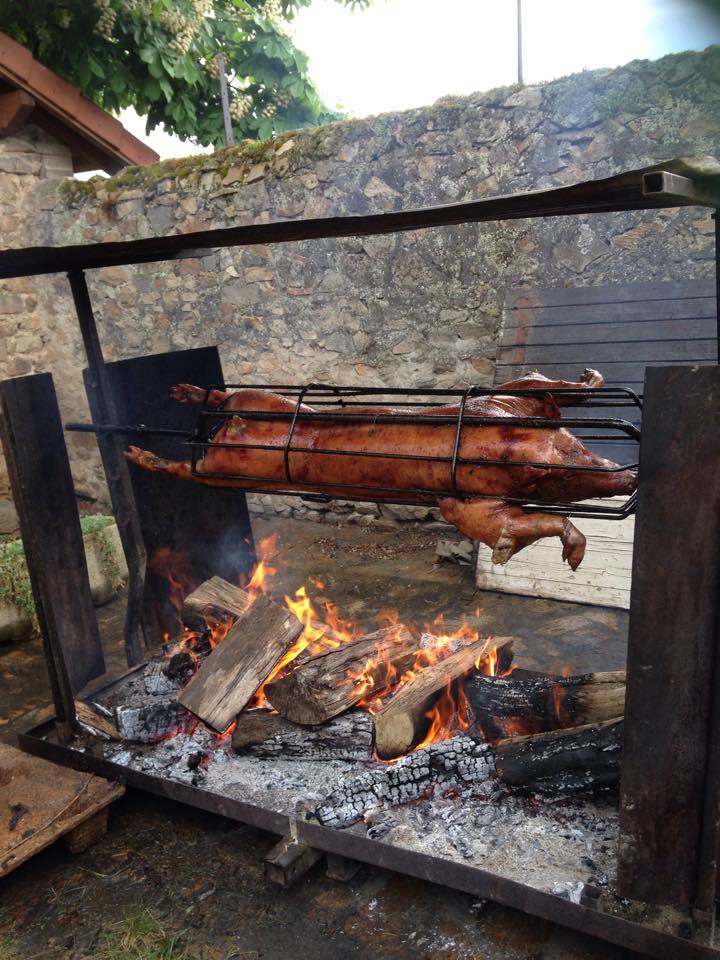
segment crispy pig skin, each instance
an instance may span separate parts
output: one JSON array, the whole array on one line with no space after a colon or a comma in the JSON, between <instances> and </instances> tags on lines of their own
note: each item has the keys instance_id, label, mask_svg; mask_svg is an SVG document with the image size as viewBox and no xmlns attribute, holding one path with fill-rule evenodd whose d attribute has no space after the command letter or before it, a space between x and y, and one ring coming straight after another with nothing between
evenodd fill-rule
<instances>
[{"instance_id":1,"label":"crispy pig skin","mask_svg":"<svg viewBox=\"0 0 720 960\"><path fill-rule=\"evenodd\" d=\"M332 496L391 501L395 499L438 504L444 517L467 536L491 546L494 562L504 563L519 550L542 537L560 536L564 558L574 571L582 559L586 543L582 534L565 518L537 512L528 513L501 498L531 499L535 502L567 501L629 493L636 487L636 473L631 470L604 472L618 465L595 454L565 428L527 428L502 422L509 417L560 418L560 407L569 401L554 389L593 390L604 382L599 372L587 370L580 382L552 381L536 373L504 385L498 389L542 389L548 392L527 398L499 395L469 398L465 408L468 415L497 418L498 424L462 427L460 458L499 461L498 465L482 466L459 462L456 471L457 498L442 496L451 486L450 464L432 459L451 457L456 435L456 425L433 425L434 416L458 416L458 404L431 408L351 408L353 414L401 416L410 412L428 423L338 423L297 421L291 445L313 451L289 454L291 482L286 481L284 450L289 427L288 420L256 420L242 417L243 411L294 411L296 402L266 390L212 391L207 404L238 413L224 420L193 476L188 462L168 461L132 446L126 454L130 461L141 467L212 485L231 486L262 492L277 490L312 490ZM173 398L182 403L203 402L205 390L181 383L172 389ZM598 472L563 471L562 466L598 467ZM407 454L419 459L398 461L382 454ZM270 449L222 447L216 444L247 444ZM392 488L396 493L366 489L375 486ZM554 468L531 466L535 463L558 465ZM375 453L371 458L354 454ZM303 413L314 409L303 404Z\"/></svg>"}]
</instances>

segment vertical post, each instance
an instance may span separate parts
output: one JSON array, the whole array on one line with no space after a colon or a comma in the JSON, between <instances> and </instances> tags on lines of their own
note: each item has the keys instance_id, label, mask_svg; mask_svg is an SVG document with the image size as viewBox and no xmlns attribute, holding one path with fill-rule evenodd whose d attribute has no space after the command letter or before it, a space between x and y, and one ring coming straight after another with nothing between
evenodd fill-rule
<instances>
[{"instance_id":1,"label":"vertical post","mask_svg":"<svg viewBox=\"0 0 720 960\"><path fill-rule=\"evenodd\" d=\"M228 88L224 57L220 52L216 56L216 61L219 71L219 81L226 140L226 145L234 145L234 140L231 115L230 114Z\"/></svg>"},{"instance_id":2,"label":"vertical post","mask_svg":"<svg viewBox=\"0 0 720 960\"><path fill-rule=\"evenodd\" d=\"M646 370L638 502L635 529L628 648L625 738L622 765L618 888L620 895L657 904L692 905L698 892L697 881L706 843L717 849L716 826L707 814L706 790L713 777L708 767L709 738L717 705L717 629L720 598L720 367L652 367Z\"/></svg>"},{"instance_id":3,"label":"vertical post","mask_svg":"<svg viewBox=\"0 0 720 960\"><path fill-rule=\"evenodd\" d=\"M523 83L523 54L522 31L522 0L517 0L517 65L518 83Z\"/></svg>"},{"instance_id":4,"label":"vertical post","mask_svg":"<svg viewBox=\"0 0 720 960\"><path fill-rule=\"evenodd\" d=\"M39 374L0 382L0 424L2 443L19 520L38 621L42 636L61 736L69 736L75 716L73 696L89 681L106 671L90 589L82 535L59 409L51 374Z\"/></svg>"},{"instance_id":5,"label":"vertical post","mask_svg":"<svg viewBox=\"0 0 720 960\"><path fill-rule=\"evenodd\" d=\"M143 659L141 639L143 594L146 568L146 556L127 466L119 439L113 436L98 433L98 442L104 466L114 513L129 572L127 609L124 627L124 639L127 662L130 667ZM116 409L104 359L84 273L79 270L70 272L68 276L88 363L87 389L94 422L102 424L117 423Z\"/></svg>"}]
</instances>

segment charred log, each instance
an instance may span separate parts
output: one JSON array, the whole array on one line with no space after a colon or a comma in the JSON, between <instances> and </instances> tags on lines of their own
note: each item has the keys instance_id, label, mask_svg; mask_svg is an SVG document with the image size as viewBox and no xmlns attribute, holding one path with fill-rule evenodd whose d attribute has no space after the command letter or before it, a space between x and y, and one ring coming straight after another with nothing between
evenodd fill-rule
<instances>
[{"instance_id":1,"label":"charred log","mask_svg":"<svg viewBox=\"0 0 720 960\"><path fill-rule=\"evenodd\" d=\"M491 777L494 769L492 748L461 734L451 739L433 744L410 754L393 764L384 764L344 782L330 793L316 809L315 814L321 824L337 827L348 827L360 820L371 810L382 804L397 805L415 800L432 789L437 783L450 781L471 784L485 781Z\"/></svg>"},{"instance_id":2,"label":"charred log","mask_svg":"<svg viewBox=\"0 0 720 960\"><path fill-rule=\"evenodd\" d=\"M413 664L418 646L417 639L404 627L395 626L382 629L367 636L308 658L289 673L267 685L265 691L269 702L285 718L301 724L320 724L352 707L365 696L374 695L388 687L393 677L398 677ZM368 667L370 660L377 665Z\"/></svg>"},{"instance_id":3,"label":"charred log","mask_svg":"<svg viewBox=\"0 0 720 960\"><path fill-rule=\"evenodd\" d=\"M623 715L625 695L625 671L597 673L568 677L533 676L522 671L516 671L508 677L474 675L465 682L465 695L474 715L476 724L487 739L495 740L520 731L529 734L605 721Z\"/></svg>"},{"instance_id":4,"label":"charred log","mask_svg":"<svg viewBox=\"0 0 720 960\"><path fill-rule=\"evenodd\" d=\"M481 660L487 649L486 641L478 641L461 648L450 656L419 671L413 680L400 688L374 716L375 740L376 751L381 758L390 759L403 755L422 739L428 728L427 714L445 689L460 677L476 669L476 660ZM507 657L512 641L505 641L502 657Z\"/></svg>"},{"instance_id":5,"label":"charred log","mask_svg":"<svg viewBox=\"0 0 720 960\"><path fill-rule=\"evenodd\" d=\"M594 790L615 785L619 782L624 723L623 718L616 718L606 722L547 732L537 735L511 738L499 741L495 748L495 762L497 774L506 784L534 792L554 795Z\"/></svg>"},{"instance_id":6,"label":"charred log","mask_svg":"<svg viewBox=\"0 0 720 960\"><path fill-rule=\"evenodd\" d=\"M232 740L232 745L235 753L262 758L313 760L367 760L371 759L373 719L366 712L352 711L321 726L309 728L292 723L276 714L271 714L266 711L254 711L240 715Z\"/></svg>"},{"instance_id":7,"label":"charred log","mask_svg":"<svg viewBox=\"0 0 720 960\"><path fill-rule=\"evenodd\" d=\"M185 713L181 706L174 700L153 697L150 703L139 706L118 706L115 712L115 723L121 739L147 743L154 743L177 733Z\"/></svg>"}]
</instances>

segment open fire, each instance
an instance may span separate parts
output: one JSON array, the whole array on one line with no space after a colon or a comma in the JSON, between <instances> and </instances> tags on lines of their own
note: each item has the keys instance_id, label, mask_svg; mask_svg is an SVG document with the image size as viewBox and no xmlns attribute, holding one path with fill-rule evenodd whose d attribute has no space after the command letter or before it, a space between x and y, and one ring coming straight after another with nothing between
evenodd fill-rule
<instances>
[{"instance_id":1,"label":"open fire","mask_svg":"<svg viewBox=\"0 0 720 960\"><path fill-rule=\"evenodd\" d=\"M472 672L485 676L508 675L512 669L509 649L501 657L490 637L481 640L479 630L466 622L447 628L442 614L422 628L400 623L397 611L381 610L377 618L381 627L367 652L367 644L362 645L364 656L350 658L343 674L336 678L337 686L345 689L345 699L355 707L376 716L401 689L412 683L422 671L454 657L461 650L472 648L472 662L458 675L444 674L441 688L431 691L418 738L403 753L418 750L471 729L476 719L464 689L464 678ZM303 662L327 652L356 644L367 635L358 625L342 617L336 605L324 594L319 604L312 601L305 584L283 598L285 606L303 627L298 637L285 650L244 707L243 714L260 709L276 716L278 712L268 696L268 688L302 667ZM166 577L181 629L177 638L164 637L164 655L186 661L185 679L199 668L209 653L224 641L234 622L232 614L214 605L204 609L201 626L193 628L182 622L184 604L193 587L184 568L182 556L165 549L152 557L152 569ZM245 585L242 605L249 609L259 595L270 595L273 579L279 570L276 535L259 542L259 559ZM221 742L231 737L238 723L234 720L218 735ZM310 581L316 592L323 593L326 586L318 579ZM376 759L391 761L399 758L375 753ZM482 611L475 610L476 620Z\"/></svg>"}]
</instances>

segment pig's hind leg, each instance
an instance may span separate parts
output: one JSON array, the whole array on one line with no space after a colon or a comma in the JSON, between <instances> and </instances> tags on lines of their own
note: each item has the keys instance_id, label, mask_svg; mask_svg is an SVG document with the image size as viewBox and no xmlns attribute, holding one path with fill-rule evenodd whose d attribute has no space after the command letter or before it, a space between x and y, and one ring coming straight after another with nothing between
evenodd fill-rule
<instances>
[{"instance_id":1,"label":"pig's hind leg","mask_svg":"<svg viewBox=\"0 0 720 960\"><path fill-rule=\"evenodd\" d=\"M563 545L562 557L575 571L584 557L586 541L584 536L568 519L561 516L536 512L525 512L521 507L498 500L483 499L465 500L443 498L438 501L442 516L469 538L483 542L493 550L493 563L504 564L521 549L545 537L559 537Z\"/></svg>"}]
</instances>

